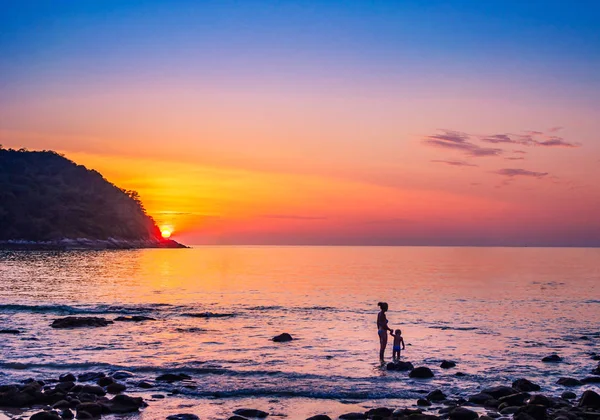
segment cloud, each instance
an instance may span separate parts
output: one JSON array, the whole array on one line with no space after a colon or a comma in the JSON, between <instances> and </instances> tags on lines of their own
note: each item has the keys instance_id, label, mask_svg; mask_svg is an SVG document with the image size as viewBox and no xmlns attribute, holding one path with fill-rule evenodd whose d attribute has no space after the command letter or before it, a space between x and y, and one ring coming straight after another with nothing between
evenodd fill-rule
<instances>
[{"instance_id":1,"label":"cloud","mask_svg":"<svg viewBox=\"0 0 600 420\"><path fill-rule=\"evenodd\" d=\"M512 178L517 177L526 177L543 178L549 174L546 172L538 172L521 169L508 168L504 168L494 172L494 173Z\"/></svg>"},{"instance_id":2,"label":"cloud","mask_svg":"<svg viewBox=\"0 0 600 420\"><path fill-rule=\"evenodd\" d=\"M422 141L425 144L429 146L460 151L471 157L497 156L503 153L501 149L481 147L469 141L469 134L447 130L441 130L444 134L438 134L425 137Z\"/></svg>"},{"instance_id":3,"label":"cloud","mask_svg":"<svg viewBox=\"0 0 600 420\"><path fill-rule=\"evenodd\" d=\"M504 143L518 143L518 142L514 140L507 134L494 134L496 135L484 136L480 137L481 141L495 144Z\"/></svg>"},{"instance_id":4,"label":"cloud","mask_svg":"<svg viewBox=\"0 0 600 420\"><path fill-rule=\"evenodd\" d=\"M526 158L522 157L505 157L506 160L523 160Z\"/></svg>"},{"instance_id":5,"label":"cloud","mask_svg":"<svg viewBox=\"0 0 600 420\"><path fill-rule=\"evenodd\" d=\"M580 146L578 145L573 143L567 142L561 137L552 136L548 140L535 142L537 143L535 144L539 146L552 147L560 147L575 148Z\"/></svg>"},{"instance_id":6,"label":"cloud","mask_svg":"<svg viewBox=\"0 0 600 420\"><path fill-rule=\"evenodd\" d=\"M565 141L564 138L538 131L530 130L519 134L496 134L492 135L478 136L479 140L483 142L495 144L516 144L526 146L562 147L571 147L569 148L579 147L579 145L577 144ZM562 127L555 127L548 130L548 133L554 133L562 129Z\"/></svg>"},{"instance_id":7,"label":"cloud","mask_svg":"<svg viewBox=\"0 0 600 420\"><path fill-rule=\"evenodd\" d=\"M326 220L327 218L328 217L318 216L295 215L277 214L267 214L265 215L264 215L259 216L263 218L274 219L278 219L299 220Z\"/></svg>"},{"instance_id":8,"label":"cloud","mask_svg":"<svg viewBox=\"0 0 600 420\"><path fill-rule=\"evenodd\" d=\"M563 129L565 127L560 126L557 126L553 127L549 129L548 128L548 132L553 133L557 132Z\"/></svg>"},{"instance_id":9,"label":"cloud","mask_svg":"<svg viewBox=\"0 0 600 420\"><path fill-rule=\"evenodd\" d=\"M527 154L527 152L522 150L514 150L511 152L515 153L520 154Z\"/></svg>"},{"instance_id":10,"label":"cloud","mask_svg":"<svg viewBox=\"0 0 600 420\"><path fill-rule=\"evenodd\" d=\"M430 162L439 163L443 163L452 166L475 167L479 167L477 165L462 161L439 160L433 160Z\"/></svg>"}]
</instances>

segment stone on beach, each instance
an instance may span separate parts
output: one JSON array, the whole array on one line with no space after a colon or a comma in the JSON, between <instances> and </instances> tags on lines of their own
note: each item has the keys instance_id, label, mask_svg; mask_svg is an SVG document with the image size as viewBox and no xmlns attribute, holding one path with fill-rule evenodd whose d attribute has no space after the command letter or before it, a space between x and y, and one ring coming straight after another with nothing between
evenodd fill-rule
<instances>
[{"instance_id":1,"label":"stone on beach","mask_svg":"<svg viewBox=\"0 0 600 420\"><path fill-rule=\"evenodd\" d=\"M547 417L547 410L545 406L541 405L526 405L519 408L517 414L525 414L531 417L536 420L545 420Z\"/></svg>"},{"instance_id":2,"label":"stone on beach","mask_svg":"<svg viewBox=\"0 0 600 420\"><path fill-rule=\"evenodd\" d=\"M114 321L121 322L134 322L151 321L155 321L156 319L151 317L138 315L133 315L135 316L120 316L114 319Z\"/></svg>"},{"instance_id":3,"label":"stone on beach","mask_svg":"<svg viewBox=\"0 0 600 420\"><path fill-rule=\"evenodd\" d=\"M332 420L329 416L321 414L319 415L312 416L306 419L307 420Z\"/></svg>"},{"instance_id":4,"label":"stone on beach","mask_svg":"<svg viewBox=\"0 0 600 420\"><path fill-rule=\"evenodd\" d=\"M519 406L524 405L526 400L527 400L532 396L528 393L526 392L522 392L520 393L519 393L502 397L499 398L498 401L501 404L506 404L510 406Z\"/></svg>"},{"instance_id":5,"label":"stone on beach","mask_svg":"<svg viewBox=\"0 0 600 420\"><path fill-rule=\"evenodd\" d=\"M583 384L600 383L600 376L593 376L591 377L587 377L582 379L581 381Z\"/></svg>"},{"instance_id":6,"label":"stone on beach","mask_svg":"<svg viewBox=\"0 0 600 420\"><path fill-rule=\"evenodd\" d=\"M542 358L542 362L558 362L562 361L562 359L559 355L555 354L553 354Z\"/></svg>"},{"instance_id":7,"label":"stone on beach","mask_svg":"<svg viewBox=\"0 0 600 420\"><path fill-rule=\"evenodd\" d=\"M116 382L110 384L106 387L106 391L111 394L118 394L126 390L127 389L126 385Z\"/></svg>"},{"instance_id":8,"label":"stone on beach","mask_svg":"<svg viewBox=\"0 0 600 420\"><path fill-rule=\"evenodd\" d=\"M594 408L596 409L600 408L600 395L592 390L586 390L582 395L578 403L578 407Z\"/></svg>"},{"instance_id":9,"label":"stone on beach","mask_svg":"<svg viewBox=\"0 0 600 420\"><path fill-rule=\"evenodd\" d=\"M127 395L121 394L115 397L102 405L109 409L111 413L120 414L135 412L139 410L139 408L145 407L147 405L141 397L131 397Z\"/></svg>"},{"instance_id":10,"label":"stone on beach","mask_svg":"<svg viewBox=\"0 0 600 420\"><path fill-rule=\"evenodd\" d=\"M421 406L426 407L430 406L433 404L428 400L423 398L419 398L417 401L417 406Z\"/></svg>"},{"instance_id":11,"label":"stone on beach","mask_svg":"<svg viewBox=\"0 0 600 420\"><path fill-rule=\"evenodd\" d=\"M106 376L103 372L88 372L78 375L77 379L79 382L83 382L94 381Z\"/></svg>"},{"instance_id":12,"label":"stone on beach","mask_svg":"<svg viewBox=\"0 0 600 420\"><path fill-rule=\"evenodd\" d=\"M449 418L452 420L473 420L478 418L479 417L477 413L471 410L467 409L463 407L458 407L449 412Z\"/></svg>"},{"instance_id":13,"label":"stone on beach","mask_svg":"<svg viewBox=\"0 0 600 420\"><path fill-rule=\"evenodd\" d=\"M118 380L123 379L130 378L134 376L135 376L132 372L126 371L116 371L111 374L111 377Z\"/></svg>"},{"instance_id":14,"label":"stone on beach","mask_svg":"<svg viewBox=\"0 0 600 420\"><path fill-rule=\"evenodd\" d=\"M181 414L171 415L166 418L166 420L199 420L199 417L193 414L189 414L185 413L187 414Z\"/></svg>"},{"instance_id":15,"label":"stone on beach","mask_svg":"<svg viewBox=\"0 0 600 420\"><path fill-rule=\"evenodd\" d=\"M96 317L78 317L68 316L70 317L61 318L54 320L51 326L52 328L61 329L79 328L86 327L104 327L114 323L113 322L104 318Z\"/></svg>"},{"instance_id":16,"label":"stone on beach","mask_svg":"<svg viewBox=\"0 0 600 420\"><path fill-rule=\"evenodd\" d=\"M447 397L441 390L437 389L435 390L430 392L426 397L429 401L436 402L443 401L447 399Z\"/></svg>"},{"instance_id":17,"label":"stone on beach","mask_svg":"<svg viewBox=\"0 0 600 420\"><path fill-rule=\"evenodd\" d=\"M575 399L577 396L574 392L570 391L566 391L561 394L561 398L565 399L566 400Z\"/></svg>"},{"instance_id":18,"label":"stone on beach","mask_svg":"<svg viewBox=\"0 0 600 420\"><path fill-rule=\"evenodd\" d=\"M191 379L191 376L181 373L177 374L167 373L165 374L160 375L155 379L158 381L175 382L180 381L187 380Z\"/></svg>"},{"instance_id":19,"label":"stone on beach","mask_svg":"<svg viewBox=\"0 0 600 420\"><path fill-rule=\"evenodd\" d=\"M137 384L137 386L140 388L145 389L149 389L154 387L154 385L146 381L142 381Z\"/></svg>"},{"instance_id":20,"label":"stone on beach","mask_svg":"<svg viewBox=\"0 0 600 420\"><path fill-rule=\"evenodd\" d=\"M353 412L355 413L347 413L339 416L339 419L346 420L363 420L367 418L367 416L363 413Z\"/></svg>"},{"instance_id":21,"label":"stone on beach","mask_svg":"<svg viewBox=\"0 0 600 420\"><path fill-rule=\"evenodd\" d=\"M261 410L255 409L253 409L242 408L234 411L233 413L240 416L250 418L264 418L266 417L270 414Z\"/></svg>"},{"instance_id":22,"label":"stone on beach","mask_svg":"<svg viewBox=\"0 0 600 420\"><path fill-rule=\"evenodd\" d=\"M115 381L113 378L109 377L105 377L98 379L97 382L96 382L98 386L105 387L115 382Z\"/></svg>"},{"instance_id":23,"label":"stone on beach","mask_svg":"<svg viewBox=\"0 0 600 420\"><path fill-rule=\"evenodd\" d=\"M73 382L76 380L75 376L71 373L67 373L65 374L61 374L59 377L59 382Z\"/></svg>"},{"instance_id":24,"label":"stone on beach","mask_svg":"<svg viewBox=\"0 0 600 420\"><path fill-rule=\"evenodd\" d=\"M440 368L447 369L452 368L456 366L456 362L447 360L443 360L440 365Z\"/></svg>"},{"instance_id":25,"label":"stone on beach","mask_svg":"<svg viewBox=\"0 0 600 420\"><path fill-rule=\"evenodd\" d=\"M394 411L389 408L385 407L379 407L377 408L369 409L365 414L368 418L377 416L386 418L392 416L393 412Z\"/></svg>"},{"instance_id":26,"label":"stone on beach","mask_svg":"<svg viewBox=\"0 0 600 420\"><path fill-rule=\"evenodd\" d=\"M512 384L512 387L517 390L523 392L528 392L537 391L541 390L541 387L525 378L515 380Z\"/></svg>"},{"instance_id":27,"label":"stone on beach","mask_svg":"<svg viewBox=\"0 0 600 420\"><path fill-rule=\"evenodd\" d=\"M61 416L57 412L53 411L42 411L44 412L40 412L33 414L30 418L30 420L62 420Z\"/></svg>"},{"instance_id":28,"label":"stone on beach","mask_svg":"<svg viewBox=\"0 0 600 420\"><path fill-rule=\"evenodd\" d=\"M416 367L409 373L409 377L412 378L425 379L434 377L434 375L432 371L427 367Z\"/></svg>"},{"instance_id":29,"label":"stone on beach","mask_svg":"<svg viewBox=\"0 0 600 420\"><path fill-rule=\"evenodd\" d=\"M77 406L77 418L81 418L79 416L80 412L84 412L89 413L92 417L96 417L100 416L103 412L103 408L100 404L93 402L84 402L86 403L82 403Z\"/></svg>"},{"instance_id":30,"label":"stone on beach","mask_svg":"<svg viewBox=\"0 0 600 420\"><path fill-rule=\"evenodd\" d=\"M575 378L562 377L557 380L556 384L569 387L570 387L580 386L584 384L579 380Z\"/></svg>"},{"instance_id":31,"label":"stone on beach","mask_svg":"<svg viewBox=\"0 0 600 420\"><path fill-rule=\"evenodd\" d=\"M395 362L391 362L387 364L386 369L392 371L409 371L414 369L413 363L409 362L397 361Z\"/></svg>"},{"instance_id":32,"label":"stone on beach","mask_svg":"<svg viewBox=\"0 0 600 420\"><path fill-rule=\"evenodd\" d=\"M534 395L529 399L528 404L533 405L541 405L545 407L550 407L552 404L549 398L544 395L540 394L535 394L537 395Z\"/></svg>"},{"instance_id":33,"label":"stone on beach","mask_svg":"<svg viewBox=\"0 0 600 420\"><path fill-rule=\"evenodd\" d=\"M517 391L511 387L503 386L497 386L493 387L485 388L481 391L481 393L490 395L494 398L497 399L518 393L518 391Z\"/></svg>"},{"instance_id":34,"label":"stone on beach","mask_svg":"<svg viewBox=\"0 0 600 420\"><path fill-rule=\"evenodd\" d=\"M293 337L288 333L282 333L272 338L272 341L277 342L288 342L293 340Z\"/></svg>"},{"instance_id":35,"label":"stone on beach","mask_svg":"<svg viewBox=\"0 0 600 420\"><path fill-rule=\"evenodd\" d=\"M481 393L474 394L468 397L468 401L475 404L483 405L487 403L489 401L494 399L494 397L493 396L489 394L484 392L479 392Z\"/></svg>"},{"instance_id":36,"label":"stone on beach","mask_svg":"<svg viewBox=\"0 0 600 420\"><path fill-rule=\"evenodd\" d=\"M0 332L0 334L8 334L17 335L21 333L19 330L13 329L1 329Z\"/></svg>"}]
</instances>

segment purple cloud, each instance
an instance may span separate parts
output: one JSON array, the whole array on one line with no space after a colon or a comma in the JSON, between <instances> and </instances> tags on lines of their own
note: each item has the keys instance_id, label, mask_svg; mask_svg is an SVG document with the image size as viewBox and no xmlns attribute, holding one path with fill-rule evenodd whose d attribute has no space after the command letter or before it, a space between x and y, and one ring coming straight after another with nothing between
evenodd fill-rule
<instances>
[{"instance_id":1,"label":"purple cloud","mask_svg":"<svg viewBox=\"0 0 600 420\"><path fill-rule=\"evenodd\" d=\"M503 159L508 160L525 160L525 158L523 157L506 157Z\"/></svg>"},{"instance_id":2,"label":"purple cloud","mask_svg":"<svg viewBox=\"0 0 600 420\"><path fill-rule=\"evenodd\" d=\"M579 145L565 141L562 137L553 136L548 139L548 140L536 142L536 145L548 147L563 147L572 148L579 147Z\"/></svg>"},{"instance_id":3,"label":"purple cloud","mask_svg":"<svg viewBox=\"0 0 600 420\"><path fill-rule=\"evenodd\" d=\"M504 169L500 169L494 173L512 178L521 176L524 177L528 177L541 178L546 176L549 174L546 172L539 172L531 171L523 169L506 168Z\"/></svg>"},{"instance_id":4,"label":"purple cloud","mask_svg":"<svg viewBox=\"0 0 600 420\"><path fill-rule=\"evenodd\" d=\"M522 150L514 150L511 152L515 153L520 154L527 154L527 152Z\"/></svg>"},{"instance_id":5,"label":"purple cloud","mask_svg":"<svg viewBox=\"0 0 600 420\"><path fill-rule=\"evenodd\" d=\"M478 165L473 164L466 162L460 161L440 160L433 160L430 162L439 163L443 163L452 166L472 167L477 167Z\"/></svg>"},{"instance_id":6,"label":"purple cloud","mask_svg":"<svg viewBox=\"0 0 600 420\"><path fill-rule=\"evenodd\" d=\"M509 135L505 134L494 134L496 135L484 136L480 137L481 141L495 144L504 143L518 143L518 142L511 138Z\"/></svg>"},{"instance_id":7,"label":"purple cloud","mask_svg":"<svg viewBox=\"0 0 600 420\"><path fill-rule=\"evenodd\" d=\"M500 149L482 147L469 141L469 134L447 130L441 130L445 133L425 137L422 141L425 144L434 147L456 150L462 152L471 157L498 156L504 152Z\"/></svg>"}]
</instances>

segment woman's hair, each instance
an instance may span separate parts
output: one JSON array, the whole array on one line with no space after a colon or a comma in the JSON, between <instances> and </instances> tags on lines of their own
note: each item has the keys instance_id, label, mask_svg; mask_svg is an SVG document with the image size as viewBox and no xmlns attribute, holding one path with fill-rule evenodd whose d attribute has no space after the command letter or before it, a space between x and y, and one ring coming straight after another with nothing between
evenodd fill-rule
<instances>
[{"instance_id":1,"label":"woman's hair","mask_svg":"<svg viewBox=\"0 0 600 420\"><path fill-rule=\"evenodd\" d=\"M388 309L388 304L385 302L379 302L378 305L383 311L387 311Z\"/></svg>"}]
</instances>

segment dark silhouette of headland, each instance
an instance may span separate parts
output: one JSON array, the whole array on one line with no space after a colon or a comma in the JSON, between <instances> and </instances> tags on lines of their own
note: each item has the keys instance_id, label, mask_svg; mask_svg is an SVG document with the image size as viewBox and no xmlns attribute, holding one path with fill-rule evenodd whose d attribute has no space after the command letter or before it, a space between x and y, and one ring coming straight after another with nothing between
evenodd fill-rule
<instances>
[{"instance_id":1,"label":"dark silhouette of headland","mask_svg":"<svg viewBox=\"0 0 600 420\"><path fill-rule=\"evenodd\" d=\"M124 190L107 181L101 174L76 163L53 151L34 151L5 149L0 146L0 249L117 249L140 248L177 248L186 247L174 241L162 238L160 230L154 221L146 212L137 192Z\"/></svg>"}]
</instances>

